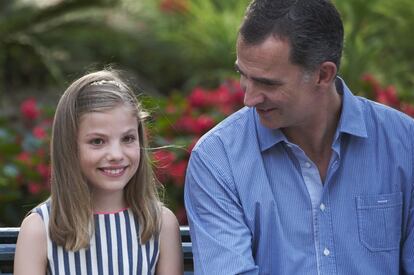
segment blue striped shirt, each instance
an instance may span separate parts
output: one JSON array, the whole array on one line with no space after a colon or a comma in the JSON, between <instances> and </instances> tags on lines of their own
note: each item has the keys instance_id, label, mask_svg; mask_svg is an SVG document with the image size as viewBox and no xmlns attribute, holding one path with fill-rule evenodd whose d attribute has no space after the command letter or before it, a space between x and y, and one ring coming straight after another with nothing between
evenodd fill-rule
<instances>
[{"instance_id":1,"label":"blue striped shirt","mask_svg":"<svg viewBox=\"0 0 414 275\"><path fill-rule=\"evenodd\" d=\"M295 274L324 275L329 274L366 275L414 274L414 119L383 105L353 95L342 80L338 79L338 89L342 94L342 111L332 146L332 155L324 184L322 183L316 166L298 146L289 142L280 130L272 130L261 125L255 109L246 107L229 117L201 138L193 150L186 176L185 199L192 239L196 274Z\"/></svg>"},{"instance_id":2,"label":"blue striped shirt","mask_svg":"<svg viewBox=\"0 0 414 275\"><path fill-rule=\"evenodd\" d=\"M139 225L130 209L115 213L99 214L94 214L95 230L91 238L89 248L73 251L67 251L62 247L57 245L50 239L48 226L50 209L49 202L43 204L33 211L40 214L45 224L45 228L47 236L47 274L66 275L94 275L133 274L146 275L155 274L155 268L159 254L158 239L154 237L145 243L140 245L137 232L140 232Z\"/></svg>"}]
</instances>

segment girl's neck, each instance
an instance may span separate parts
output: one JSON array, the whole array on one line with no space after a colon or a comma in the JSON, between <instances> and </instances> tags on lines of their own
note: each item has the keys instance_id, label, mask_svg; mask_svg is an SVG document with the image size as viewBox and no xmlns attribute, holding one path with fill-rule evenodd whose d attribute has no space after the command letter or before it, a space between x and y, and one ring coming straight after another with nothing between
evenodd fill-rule
<instances>
[{"instance_id":1,"label":"girl's neck","mask_svg":"<svg viewBox=\"0 0 414 275\"><path fill-rule=\"evenodd\" d=\"M128 207L123 208L118 210L112 211L94 211L94 214L99 215L110 214L114 214L122 212L128 209Z\"/></svg>"},{"instance_id":2,"label":"girl's neck","mask_svg":"<svg viewBox=\"0 0 414 275\"><path fill-rule=\"evenodd\" d=\"M113 213L120 212L128 208L128 206L125 200L123 192L118 192L120 193L102 193L96 194L95 192L92 196L93 210L94 213Z\"/></svg>"}]
</instances>

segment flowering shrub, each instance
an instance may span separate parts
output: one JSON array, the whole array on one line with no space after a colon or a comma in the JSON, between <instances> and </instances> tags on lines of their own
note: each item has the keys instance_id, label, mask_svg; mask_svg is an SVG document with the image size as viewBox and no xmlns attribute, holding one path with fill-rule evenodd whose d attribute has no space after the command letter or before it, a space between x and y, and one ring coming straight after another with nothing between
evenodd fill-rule
<instances>
[{"instance_id":1,"label":"flowering shrub","mask_svg":"<svg viewBox=\"0 0 414 275\"><path fill-rule=\"evenodd\" d=\"M242 93L237 82L229 80L216 89L212 90L207 90L200 87L195 88L187 98L177 93L167 98L153 98L146 105L151 106L159 106L162 112L153 113L154 119L150 131L151 147L161 148L152 151L156 173L166 190L165 197L168 206L173 209L182 224L186 224L186 217L182 197L185 172L190 152L198 138L226 116L241 106L242 102ZM54 109L39 105L33 97L23 101L16 117L0 118L0 226L18 226L26 213L36 205L48 197L50 189L49 182L50 173L49 152L50 133Z\"/></svg>"},{"instance_id":2,"label":"flowering shrub","mask_svg":"<svg viewBox=\"0 0 414 275\"><path fill-rule=\"evenodd\" d=\"M216 124L227 116L243 106L243 93L238 82L233 80L228 80L215 89L210 90L199 87L194 88L186 98L177 93L172 95L166 100L161 100L158 105L162 111L158 112L155 116L155 124L152 132L157 134L152 139L155 147L158 147L153 154L158 179L162 182L165 187L166 202L168 206L174 209L180 224L186 224L187 221L183 203L183 188L186 170L191 150L199 138Z\"/></svg>"},{"instance_id":3,"label":"flowering shrub","mask_svg":"<svg viewBox=\"0 0 414 275\"><path fill-rule=\"evenodd\" d=\"M153 112L149 130L154 166L158 178L165 188L165 194L164 199L168 207L172 208L181 224L187 223L183 200L183 190L186 170L191 150L199 138L216 124L243 105L243 93L238 82L233 80L228 80L215 89L210 90L200 87L195 87L186 98L181 93L174 93L166 98L152 98L148 101L144 100L145 107ZM20 114L11 121L0 118L0 226L17 226L29 209L46 198L49 194L49 178L50 174L49 159L49 147L51 120L54 110L38 104L34 99L27 99L20 105ZM372 75L366 74L362 79L369 97L377 101L403 111L414 118L414 105L404 101L398 95L396 89L391 85L384 88Z\"/></svg>"},{"instance_id":4,"label":"flowering shrub","mask_svg":"<svg viewBox=\"0 0 414 275\"><path fill-rule=\"evenodd\" d=\"M53 111L46 108L41 108L33 98L29 98L22 103L20 107L20 116L12 117L8 120L0 118L0 201L1 205L0 212L0 225L17 225L28 210L47 197L49 192L49 179L50 175L49 158L49 135L52 119L51 120Z\"/></svg>"},{"instance_id":5,"label":"flowering shrub","mask_svg":"<svg viewBox=\"0 0 414 275\"><path fill-rule=\"evenodd\" d=\"M392 107L401 111L407 114L412 117L414 117L414 105L404 101L399 98L396 88L392 85L389 85L384 88L374 76L370 74L366 74L362 76L362 81L366 84L369 91L369 97L378 102Z\"/></svg>"}]
</instances>

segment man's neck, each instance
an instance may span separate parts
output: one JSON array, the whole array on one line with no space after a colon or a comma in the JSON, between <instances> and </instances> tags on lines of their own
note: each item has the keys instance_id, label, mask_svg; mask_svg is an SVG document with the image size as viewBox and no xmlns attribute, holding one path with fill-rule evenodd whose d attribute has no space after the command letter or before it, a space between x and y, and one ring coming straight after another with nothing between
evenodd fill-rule
<instances>
[{"instance_id":1,"label":"man's neck","mask_svg":"<svg viewBox=\"0 0 414 275\"><path fill-rule=\"evenodd\" d=\"M309 120L307 124L300 125L296 127L284 128L282 131L289 141L299 146L312 161L318 166L322 180L325 178L326 171L331 157L331 149L334 137L340 117L342 102L341 95L336 90L334 85L331 91L326 93L327 96L321 102L319 111Z\"/></svg>"}]
</instances>

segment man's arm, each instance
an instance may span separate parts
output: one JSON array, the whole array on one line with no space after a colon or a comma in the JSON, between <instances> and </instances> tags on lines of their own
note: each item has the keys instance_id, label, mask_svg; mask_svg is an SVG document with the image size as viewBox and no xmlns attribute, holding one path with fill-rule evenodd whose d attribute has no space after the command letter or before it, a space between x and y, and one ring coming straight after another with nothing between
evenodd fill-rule
<instances>
[{"instance_id":1,"label":"man's arm","mask_svg":"<svg viewBox=\"0 0 414 275\"><path fill-rule=\"evenodd\" d=\"M414 275L414 142L411 138L411 152L412 162L413 170L412 168L411 189L411 196L409 213L407 227L407 231L406 237L403 244L401 256L402 266L403 272L400 274L410 275ZM411 124L411 137L414 137L414 124Z\"/></svg>"},{"instance_id":2,"label":"man's arm","mask_svg":"<svg viewBox=\"0 0 414 275\"><path fill-rule=\"evenodd\" d=\"M246 224L242 207L233 184L229 166L222 163L217 163L208 157L212 155L198 151L193 151L187 171L185 189L185 200L193 247L195 274L258 274L259 270L254 261L252 254L252 239L251 232ZM213 156L217 160L220 156ZM226 159L224 155L221 160Z\"/></svg>"}]
</instances>

